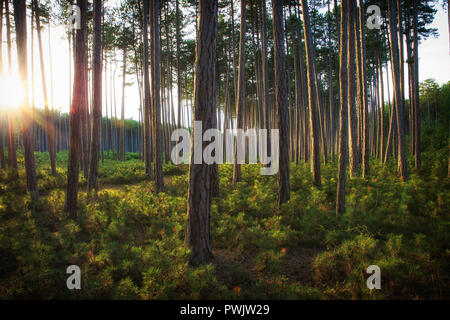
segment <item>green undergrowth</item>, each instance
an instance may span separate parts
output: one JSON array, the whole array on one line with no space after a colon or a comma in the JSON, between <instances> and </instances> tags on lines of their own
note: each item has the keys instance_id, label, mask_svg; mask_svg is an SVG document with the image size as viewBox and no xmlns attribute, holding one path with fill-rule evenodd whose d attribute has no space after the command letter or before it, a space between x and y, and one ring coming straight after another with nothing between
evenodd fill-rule
<instances>
[{"instance_id":1,"label":"green undergrowth","mask_svg":"<svg viewBox=\"0 0 450 320\"><path fill-rule=\"evenodd\" d=\"M189 249L184 245L188 184L188 167L164 164L165 192L156 193L152 182L146 180L144 165L135 154L127 155L128 160L124 162L107 159L99 167L99 189L98 198L86 197L84 176L80 171L79 223L72 221L64 211L67 153L58 153L56 178L50 174L48 155L37 153L36 160L41 202L32 206L26 188L22 158L17 175L9 170L0 171L0 298L119 299L400 299L430 299L449 298L450 242L450 181L447 175L447 149L425 150L422 155L423 167L420 171L410 170L410 178L405 183L398 178L393 160L385 166L372 159L369 179L355 178L347 180L346 214L335 216L337 161L322 165L322 187L318 188L313 185L308 164L291 164L291 199L278 209L276 176L261 176L258 165L242 165L242 182L232 186L232 165L219 165L220 194L212 203L211 233L214 261L199 267L189 267ZM70 265L78 265L81 270L81 290L68 290L66 268ZM381 270L381 290L368 290L366 268L377 264Z\"/></svg>"}]
</instances>

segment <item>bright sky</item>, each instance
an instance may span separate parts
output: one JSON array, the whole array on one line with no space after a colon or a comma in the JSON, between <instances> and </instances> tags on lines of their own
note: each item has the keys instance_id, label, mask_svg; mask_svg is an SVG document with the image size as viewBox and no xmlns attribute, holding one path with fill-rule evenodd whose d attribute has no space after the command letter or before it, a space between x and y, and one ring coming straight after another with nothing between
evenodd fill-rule
<instances>
[{"instance_id":1,"label":"bright sky","mask_svg":"<svg viewBox=\"0 0 450 320\"><path fill-rule=\"evenodd\" d=\"M44 61L47 72L47 85L50 102L52 94L51 89L53 86L53 99L55 108L64 112L68 112L69 108L69 88L71 91L69 80L69 54L68 41L65 37L65 26L52 26L51 33L51 51L49 47L49 41L48 27L43 32ZM438 29L439 36L437 39L431 38L422 42L420 45L419 55L420 61L419 75L420 81L430 78L434 78L440 85L450 80L450 59L449 36L447 14L439 4L437 7L438 11L432 26ZM138 120L139 96L136 83L126 88L125 97L125 117ZM43 96L42 91L38 49L37 44L37 37L35 33L34 51L35 87L36 107L43 108ZM121 89L121 68L119 64L116 74L116 91L117 111L119 117L122 90ZM3 47L3 54L5 70L7 70L6 29L4 26ZM15 39L13 40L13 73L18 69L16 64ZM50 80L50 57L52 60L52 65L53 75ZM135 82L135 76L128 76L127 82ZM31 78L31 55L29 55L29 73ZM28 48L31 49L31 37L29 36ZM105 115L105 99L103 99L104 106L103 115ZM28 31L31 29L28 24ZM108 103L110 99L108 95Z\"/></svg>"}]
</instances>

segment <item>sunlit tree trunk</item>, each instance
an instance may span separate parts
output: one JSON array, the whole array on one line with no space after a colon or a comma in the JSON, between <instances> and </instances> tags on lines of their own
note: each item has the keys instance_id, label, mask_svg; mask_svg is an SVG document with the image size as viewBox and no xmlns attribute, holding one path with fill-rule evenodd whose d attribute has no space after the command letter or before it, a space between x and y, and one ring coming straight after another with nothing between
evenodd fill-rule
<instances>
[{"instance_id":1,"label":"sunlit tree trunk","mask_svg":"<svg viewBox=\"0 0 450 320\"><path fill-rule=\"evenodd\" d=\"M9 110L7 110L7 116L6 114L7 122L7 133L8 155L8 166L13 169L17 170L16 140L15 127L15 118ZM5 0L5 8L6 28L8 56L8 72L12 72L12 56L11 31L10 20L9 1Z\"/></svg>"},{"instance_id":2,"label":"sunlit tree trunk","mask_svg":"<svg viewBox=\"0 0 450 320\"><path fill-rule=\"evenodd\" d=\"M5 113L5 111L1 109L0 110L0 167L1 169L5 169L6 165L4 151L3 134L4 136L4 126L3 128L4 121L3 117ZM4 75L3 74L3 53L2 55L3 47L3 7L4 3L3 0L0 0L0 76Z\"/></svg>"},{"instance_id":3,"label":"sunlit tree trunk","mask_svg":"<svg viewBox=\"0 0 450 320\"><path fill-rule=\"evenodd\" d=\"M311 34L311 29L310 25L308 4L307 0L301 0L302 6L302 12L306 51L308 86L309 108L309 124L310 130L311 152L311 169L315 186L321 186L320 168L319 131L317 102L315 74L314 70L315 58L315 50Z\"/></svg>"},{"instance_id":4,"label":"sunlit tree trunk","mask_svg":"<svg viewBox=\"0 0 450 320\"><path fill-rule=\"evenodd\" d=\"M357 141L358 137L357 128L357 120L355 100L356 79L355 78L355 36L356 14L356 0L350 0L349 4L348 29L348 46L347 50L348 58L348 64L347 62L348 72L348 120L350 137L349 141L350 173L351 177L359 176L359 168L358 145Z\"/></svg>"},{"instance_id":5,"label":"sunlit tree trunk","mask_svg":"<svg viewBox=\"0 0 450 320\"><path fill-rule=\"evenodd\" d=\"M359 0L359 24L360 44L359 42L360 50L360 54L361 80L360 78L361 86L361 92L362 98L359 103L362 103L362 115L363 121L362 128L363 126L362 133L363 136L362 141L362 176L366 177L369 173L370 168L369 163L369 118L368 105L367 82L366 54L365 37L365 30L363 26L365 25L364 10L364 0Z\"/></svg>"},{"instance_id":6,"label":"sunlit tree trunk","mask_svg":"<svg viewBox=\"0 0 450 320\"><path fill-rule=\"evenodd\" d=\"M41 75L41 79L43 91L44 104L45 112L45 119L48 143L48 147L50 158L51 169L52 175L56 176L56 161L55 134L54 123L52 115L49 109L49 102L47 89L46 74L44 64L43 48L42 43L41 29L39 7L37 0L33 0L34 9L35 15L35 19L37 34L39 51L40 61Z\"/></svg>"}]
</instances>

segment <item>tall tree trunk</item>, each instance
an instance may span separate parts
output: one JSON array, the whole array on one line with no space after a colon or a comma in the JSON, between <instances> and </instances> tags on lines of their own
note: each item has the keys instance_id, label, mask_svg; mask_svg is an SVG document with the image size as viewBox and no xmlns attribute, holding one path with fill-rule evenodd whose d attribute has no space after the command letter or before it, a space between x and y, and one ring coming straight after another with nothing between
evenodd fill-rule
<instances>
[{"instance_id":1,"label":"tall tree trunk","mask_svg":"<svg viewBox=\"0 0 450 320\"><path fill-rule=\"evenodd\" d=\"M370 169L369 162L369 118L368 105L367 82L366 53L365 38L365 29L363 26L365 25L364 12L364 0L359 0L359 6L360 46L361 60L360 64L361 68L361 92L362 98L360 101L362 104L363 127L362 132L363 136L362 143L362 176L367 177Z\"/></svg>"},{"instance_id":2,"label":"tall tree trunk","mask_svg":"<svg viewBox=\"0 0 450 320\"><path fill-rule=\"evenodd\" d=\"M214 114L213 110L216 106L216 48L218 4L217 0L200 0L196 52L194 82L194 103L193 116L195 121L201 121L202 125L201 134L212 127L212 118ZM211 171L212 165L207 165L204 161L200 164L194 164L194 156L196 148L200 148L202 154L205 145L201 143L197 145L194 140L194 135L191 135L191 144L188 199L188 216L185 241L192 251L192 255L190 261L192 265L198 265L209 261L212 257L210 233L211 198Z\"/></svg>"},{"instance_id":3,"label":"tall tree trunk","mask_svg":"<svg viewBox=\"0 0 450 320\"><path fill-rule=\"evenodd\" d=\"M261 22L260 26L261 30L261 54L262 76L262 95L263 111L264 129L268 130L267 153L269 156L271 151L270 140L270 127L271 129L270 120L270 105L269 86L267 54L267 46L268 48L267 39L267 35L266 6L265 1L260 1L260 12L261 16L260 18Z\"/></svg>"},{"instance_id":4,"label":"tall tree trunk","mask_svg":"<svg viewBox=\"0 0 450 320\"><path fill-rule=\"evenodd\" d=\"M348 117L348 110L347 106L348 102L348 74L347 65L348 61L347 57L348 41L348 28L349 0L342 0L341 7L340 32L340 112L339 145L338 179L337 188L336 215L341 214L345 212L345 195L346 173L346 169L348 149L348 127L347 123Z\"/></svg>"},{"instance_id":5,"label":"tall tree trunk","mask_svg":"<svg viewBox=\"0 0 450 320\"><path fill-rule=\"evenodd\" d=\"M289 131L287 91L286 84L285 50L284 45L283 10L283 0L272 0L272 7L273 28L274 42L274 53L275 75L275 93L277 112L278 127L280 132L279 155L278 188L278 204L280 205L290 199L290 193L289 170L290 163L289 158ZM279 150L274 150L275 153Z\"/></svg>"},{"instance_id":6,"label":"tall tree trunk","mask_svg":"<svg viewBox=\"0 0 450 320\"><path fill-rule=\"evenodd\" d=\"M312 170L314 184L317 186L321 186L320 168L319 131L317 102L315 74L315 48L312 40L309 16L308 1L306 0L301 0L303 10L302 11L303 22L307 60L308 89L309 105L309 124L310 130L311 152L311 172Z\"/></svg>"},{"instance_id":7,"label":"tall tree trunk","mask_svg":"<svg viewBox=\"0 0 450 320\"><path fill-rule=\"evenodd\" d=\"M180 56L181 54L181 46L180 23L180 17L179 0L176 0L176 46L177 50L176 54L177 64L177 86L178 108L178 116L177 120L178 124L178 127L181 127L181 123L182 101L182 80Z\"/></svg>"},{"instance_id":8,"label":"tall tree trunk","mask_svg":"<svg viewBox=\"0 0 450 320\"><path fill-rule=\"evenodd\" d=\"M148 26L149 4L149 0L144 0L143 29L143 42L144 52L143 56L144 76L144 112L143 116L144 130L144 158L146 174L151 178L151 156L150 151L151 147L150 136L150 110L151 104L149 72L149 59L148 36Z\"/></svg>"},{"instance_id":9,"label":"tall tree trunk","mask_svg":"<svg viewBox=\"0 0 450 320\"><path fill-rule=\"evenodd\" d=\"M7 121L7 133L8 155L8 166L12 169L17 170L16 140L15 127L15 119L11 111L8 110L6 115ZM9 1L5 0L5 7L6 29L7 40L8 58L8 72L10 73L12 69L12 56L11 31L10 20Z\"/></svg>"},{"instance_id":10,"label":"tall tree trunk","mask_svg":"<svg viewBox=\"0 0 450 320\"><path fill-rule=\"evenodd\" d=\"M3 117L5 113L4 110L0 110L0 168L5 170L6 166L6 161L5 163L3 136L4 138L4 121ZM3 7L4 3L3 0L0 0L0 76L3 76L3 53L2 55L3 47Z\"/></svg>"},{"instance_id":11,"label":"tall tree trunk","mask_svg":"<svg viewBox=\"0 0 450 320\"><path fill-rule=\"evenodd\" d=\"M388 0L389 22L390 38L392 62L392 68L394 92L394 96L396 103L397 132L398 136L398 167L402 180L407 180L407 167L405 153L404 128L404 106L401 94L401 83L399 65L400 67L397 32L397 26L395 21L396 11L394 0Z\"/></svg>"},{"instance_id":12,"label":"tall tree trunk","mask_svg":"<svg viewBox=\"0 0 450 320\"><path fill-rule=\"evenodd\" d=\"M28 100L28 91L27 48L26 3L25 5L25 0L16 0L14 3L14 15L16 31L17 54L18 60L19 76L21 81L24 85L25 96L22 105L23 111L22 128L26 176L27 184L27 189L30 193L33 201L39 201L39 197L36 174L34 154L32 138L32 122L33 113L31 112Z\"/></svg>"},{"instance_id":13,"label":"tall tree trunk","mask_svg":"<svg viewBox=\"0 0 450 320\"><path fill-rule=\"evenodd\" d=\"M357 7L356 0L350 0L349 3L348 30L348 46L347 50L348 60L347 64L348 72L348 120L350 137L349 142L350 172L350 176L354 177L359 175L359 164L357 136L357 120L355 100L356 79L355 78L355 36L356 14L356 9Z\"/></svg>"},{"instance_id":14,"label":"tall tree trunk","mask_svg":"<svg viewBox=\"0 0 450 320\"><path fill-rule=\"evenodd\" d=\"M80 28L76 32L75 61L73 91L73 99L70 111L70 138L68 168L67 179L68 179L67 186L65 209L69 214L72 219L77 219L77 202L78 186L79 166L81 146L81 118L85 108L83 104L86 104L85 96L86 92L84 67L87 62L85 59L86 55L87 31L87 0L77 0L77 4L80 9Z\"/></svg>"},{"instance_id":15,"label":"tall tree trunk","mask_svg":"<svg viewBox=\"0 0 450 320\"><path fill-rule=\"evenodd\" d=\"M414 13L413 13L414 47L414 69L413 67L414 79L413 89L414 95L414 109L415 115L414 119L415 143L414 142L415 148L414 152L415 156L415 167L420 169L421 165L420 142L420 134L421 130L420 127L421 123L420 110L419 85L419 70L418 45L419 47L418 38L418 26L417 19L418 21L417 4L418 6L417 0L412 0L414 1L413 8ZM450 6L446 9L450 12Z\"/></svg>"},{"instance_id":16,"label":"tall tree trunk","mask_svg":"<svg viewBox=\"0 0 450 320\"><path fill-rule=\"evenodd\" d=\"M240 30L239 55L239 67L238 80L236 102L236 129L243 129L243 120L245 105L245 93L246 89L245 70L245 44L246 22L246 9L245 0L241 0L241 7ZM238 162L238 143L235 143L234 162L233 181L233 185L242 180L241 179L241 166ZM237 138L238 140L240 137L238 133Z\"/></svg>"},{"instance_id":17,"label":"tall tree trunk","mask_svg":"<svg viewBox=\"0 0 450 320\"><path fill-rule=\"evenodd\" d=\"M151 19L152 43L152 97L153 101L152 106L153 107L152 114L152 128L153 132L152 137L153 141L152 145L153 149L153 154L154 178L156 189L159 192L163 191L162 164L162 153L161 122L161 111L160 88L161 73L160 68L161 57L160 46L160 40L159 13L160 1L158 0L151 1L150 7Z\"/></svg>"},{"instance_id":18,"label":"tall tree trunk","mask_svg":"<svg viewBox=\"0 0 450 320\"><path fill-rule=\"evenodd\" d=\"M120 130L121 128L120 137L120 159L121 161L125 161L125 98L126 76L127 54L127 49L123 50L122 83L122 92L121 113L121 117Z\"/></svg>"},{"instance_id":19,"label":"tall tree trunk","mask_svg":"<svg viewBox=\"0 0 450 320\"><path fill-rule=\"evenodd\" d=\"M90 163L88 181L88 192L95 188L96 192L98 188L98 162L99 142L101 134L102 116L102 38L102 30L101 26L102 16L102 0L94 0L94 28L93 51L93 71L92 78L93 110L93 121L90 148L91 146L90 155Z\"/></svg>"},{"instance_id":20,"label":"tall tree trunk","mask_svg":"<svg viewBox=\"0 0 450 320\"><path fill-rule=\"evenodd\" d=\"M54 177L56 174L56 160L55 137L54 121L49 109L49 102L47 88L45 67L44 66L44 62L42 42L39 7L37 0L33 0L36 27L38 40L38 44L40 57L41 79L43 91L44 105L45 110L46 128L48 140L48 147L50 158L51 172Z\"/></svg>"}]
</instances>

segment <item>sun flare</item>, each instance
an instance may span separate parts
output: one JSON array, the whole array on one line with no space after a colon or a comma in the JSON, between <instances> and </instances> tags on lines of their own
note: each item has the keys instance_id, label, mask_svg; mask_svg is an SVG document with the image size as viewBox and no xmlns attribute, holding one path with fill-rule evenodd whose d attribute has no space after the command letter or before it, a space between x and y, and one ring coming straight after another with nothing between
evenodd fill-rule
<instances>
[{"instance_id":1,"label":"sun flare","mask_svg":"<svg viewBox=\"0 0 450 320\"><path fill-rule=\"evenodd\" d=\"M25 91L24 86L22 82L17 75L13 74L5 74L0 77L0 107L8 109L17 109L23 104L25 96Z\"/></svg>"}]
</instances>

